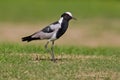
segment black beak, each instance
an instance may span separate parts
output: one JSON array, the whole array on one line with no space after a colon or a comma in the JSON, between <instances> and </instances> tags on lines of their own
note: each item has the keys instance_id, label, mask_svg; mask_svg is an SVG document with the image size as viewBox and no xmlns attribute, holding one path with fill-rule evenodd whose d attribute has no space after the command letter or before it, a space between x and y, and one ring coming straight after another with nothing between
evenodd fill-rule
<instances>
[{"instance_id":1,"label":"black beak","mask_svg":"<svg viewBox=\"0 0 120 80\"><path fill-rule=\"evenodd\" d=\"M72 19L77 20L75 17L72 17Z\"/></svg>"}]
</instances>

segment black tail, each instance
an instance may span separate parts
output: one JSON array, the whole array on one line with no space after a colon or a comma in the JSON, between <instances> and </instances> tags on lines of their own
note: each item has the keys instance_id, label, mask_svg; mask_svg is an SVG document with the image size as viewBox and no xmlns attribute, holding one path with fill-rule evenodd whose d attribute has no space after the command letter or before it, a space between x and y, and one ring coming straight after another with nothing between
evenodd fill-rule
<instances>
[{"instance_id":1,"label":"black tail","mask_svg":"<svg viewBox=\"0 0 120 80\"><path fill-rule=\"evenodd\" d=\"M26 36L28 37L24 37L23 36L22 41L25 41L29 42L33 39L32 38L31 36Z\"/></svg>"},{"instance_id":2,"label":"black tail","mask_svg":"<svg viewBox=\"0 0 120 80\"><path fill-rule=\"evenodd\" d=\"M40 40L39 36L38 38L33 37L35 38L32 37L32 35L30 36L24 37L23 36L22 41L26 41L29 42L33 40Z\"/></svg>"}]
</instances>

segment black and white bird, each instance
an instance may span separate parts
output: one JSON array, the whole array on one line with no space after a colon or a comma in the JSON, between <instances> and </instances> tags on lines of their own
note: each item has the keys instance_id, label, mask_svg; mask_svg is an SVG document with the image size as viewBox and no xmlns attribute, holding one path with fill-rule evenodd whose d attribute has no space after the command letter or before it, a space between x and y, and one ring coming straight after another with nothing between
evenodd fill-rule
<instances>
[{"instance_id":1,"label":"black and white bird","mask_svg":"<svg viewBox=\"0 0 120 80\"><path fill-rule=\"evenodd\" d=\"M48 40L46 44L45 45L46 50L48 50L47 45L48 47L49 42L52 42L51 48L51 52L50 52L52 57L52 61L56 62L55 61L54 54L53 45L54 47L54 41L60 38L66 31L68 27L69 23L70 20L73 19L77 19L75 18L74 18L70 12L66 12L62 14L60 19L57 21L51 24L39 31L34 33L35 34L29 35L31 36L24 37L23 36L22 41L26 41L29 42L35 40L42 40L47 39Z\"/></svg>"}]
</instances>

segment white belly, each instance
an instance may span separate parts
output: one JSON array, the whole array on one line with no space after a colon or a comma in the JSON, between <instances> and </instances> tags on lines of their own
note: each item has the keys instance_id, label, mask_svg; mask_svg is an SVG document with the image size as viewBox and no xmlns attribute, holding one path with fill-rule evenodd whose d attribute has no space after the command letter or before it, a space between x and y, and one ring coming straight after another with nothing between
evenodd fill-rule
<instances>
[{"instance_id":1,"label":"white belly","mask_svg":"<svg viewBox=\"0 0 120 80\"><path fill-rule=\"evenodd\" d=\"M50 39L50 41L53 41L57 39L56 36L56 32L55 32Z\"/></svg>"}]
</instances>

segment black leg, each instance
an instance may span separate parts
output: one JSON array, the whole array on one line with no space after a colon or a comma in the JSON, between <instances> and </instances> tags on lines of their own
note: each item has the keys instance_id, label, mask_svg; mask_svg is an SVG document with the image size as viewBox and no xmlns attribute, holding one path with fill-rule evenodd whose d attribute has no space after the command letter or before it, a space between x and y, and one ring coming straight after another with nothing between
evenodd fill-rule
<instances>
[{"instance_id":1,"label":"black leg","mask_svg":"<svg viewBox=\"0 0 120 80\"><path fill-rule=\"evenodd\" d=\"M48 47L49 41L47 41L46 45L45 43L45 48L47 52L49 52Z\"/></svg>"},{"instance_id":2,"label":"black leg","mask_svg":"<svg viewBox=\"0 0 120 80\"><path fill-rule=\"evenodd\" d=\"M52 41L51 51L52 61L55 62L54 53L54 41Z\"/></svg>"}]
</instances>

